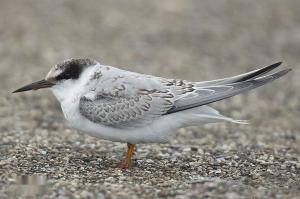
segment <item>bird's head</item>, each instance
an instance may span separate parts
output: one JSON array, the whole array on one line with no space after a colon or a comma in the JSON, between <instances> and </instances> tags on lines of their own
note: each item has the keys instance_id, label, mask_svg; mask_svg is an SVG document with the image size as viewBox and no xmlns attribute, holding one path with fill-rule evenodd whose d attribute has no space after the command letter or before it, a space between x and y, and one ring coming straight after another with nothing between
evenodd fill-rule
<instances>
[{"instance_id":1,"label":"bird's head","mask_svg":"<svg viewBox=\"0 0 300 199\"><path fill-rule=\"evenodd\" d=\"M44 88L54 87L58 87L61 85L65 85L69 83L69 84L75 81L79 80L79 79L81 75L89 66L93 66L97 64L98 62L94 60L90 59L76 59L72 58L64 61L53 66L44 79L41 80L27 85L20 88L14 91L13 93L22 92L32 90L36 90Z\"/></svg>"}]
</instances>

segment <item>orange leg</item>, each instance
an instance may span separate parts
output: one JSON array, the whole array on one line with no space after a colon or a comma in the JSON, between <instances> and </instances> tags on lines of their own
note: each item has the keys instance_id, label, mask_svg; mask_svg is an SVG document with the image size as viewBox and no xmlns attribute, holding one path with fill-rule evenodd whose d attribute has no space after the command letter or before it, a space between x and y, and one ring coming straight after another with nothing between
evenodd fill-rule
<instances>
[{"instance_id":1,"label":"orange leg","mask_svg":"<svg viewBox=\"0 0 300 199\"><path fill-rule=\"evenodd\" d=\"M127 144L128 148L126 158L123 160L121 164L121 168L126 169L130 167L131 165L131 158L132 158L135 147L135 144L131 144L129 143Z\"/></svg>"}]
</instances>

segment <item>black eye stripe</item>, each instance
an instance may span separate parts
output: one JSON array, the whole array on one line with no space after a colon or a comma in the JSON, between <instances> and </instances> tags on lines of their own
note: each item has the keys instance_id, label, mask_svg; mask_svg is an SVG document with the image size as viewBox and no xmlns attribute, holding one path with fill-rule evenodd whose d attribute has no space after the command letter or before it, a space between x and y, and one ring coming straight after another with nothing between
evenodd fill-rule
<instances>
[{"instance_id":1,"label":"black eye stripe","mask_svg":"<svg viewBox=\"0 0 300 199\"><path fill-rule=\"evenodd\" d=\"M93 60L87 59L73 59L64 62L58 65L58 67L61 71L62 69L62 73L58 75L55 79L58 80L74 79L78 79L84 68L89 66L92 65L96 64L97 63Z\"/></svg>"},{"instance_id":2,"label":"black eye stripe","mask_svg":"<svg viewBox=\"0 0 300 199\"><path fill-rule=\"evenodd\" d=\"M68 63L65 67L65 70L59 75L55 78L58 80L69 79L78 79L83 69L84 65L78 63L72 62Z\"/></svg>"}]
</instances>

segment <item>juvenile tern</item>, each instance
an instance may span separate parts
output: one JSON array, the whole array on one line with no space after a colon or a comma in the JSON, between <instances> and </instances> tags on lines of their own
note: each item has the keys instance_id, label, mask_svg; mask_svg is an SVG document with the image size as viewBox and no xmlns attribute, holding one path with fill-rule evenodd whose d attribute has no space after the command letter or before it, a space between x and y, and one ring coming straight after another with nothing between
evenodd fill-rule
<instances>
[{"instance_id":1,"label":"juvenile tern","mask_svg":"<svg viewBox=\"0 0 300 199\"><path fill-rule=\"evenodd\" d=\"M44 79L30 84L14 91L14 93L45 88L50 88L60 103L63 112L66 119L70 122L71 126L95 137L107 140L128 143L127 155L122 162L121 167L126 168L130 167L132 157L136 144L141 143L161 143L166 142L175 136L178 128L190 126L198 126L207 123L213 123L225 121L237 123L243 123L243 121L230 118L222 115L216 110L206 105L213 102L225 99L261 86L283 76L288 73L291 69L287 69L267 75L272 70L279 66L281 62L237 76L209 81L193 82L185 80L171 79L136 73L123 70L110 66L100 64L98 61L91 59L76 59L72 58L64 61L53 66Z\"/></svg>"}]
</instances>

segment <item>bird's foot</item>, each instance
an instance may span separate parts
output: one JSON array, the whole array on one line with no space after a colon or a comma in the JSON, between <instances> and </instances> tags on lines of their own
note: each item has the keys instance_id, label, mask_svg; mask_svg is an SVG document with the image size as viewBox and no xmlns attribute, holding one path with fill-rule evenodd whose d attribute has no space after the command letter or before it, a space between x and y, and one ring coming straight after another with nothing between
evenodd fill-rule
<instances>
[{"instance_id":1,"label":"bird's foot","mask_svg":"<svg viewBox=\"0 0 300 199\"><path fill-rule=\"evenodd\" d=\"M135 146L135 144L132 144L128 143L128 148L126 156L124 159L117 167L123 169L127 169L131 167L132 165L132 156L134 152Z\"/></svg>"},{"instance_id":2,"label":"bird's foot","mask_svg":"<svg viewBox=\"0 0 300 199\"><path fill-rule=\"evenodd\" d=\"M131 159L129 162L127 159L125 159L120 163L119 164L119 168L124 169L129 169L132 165Z\"/></svg>"}]
</instances>

